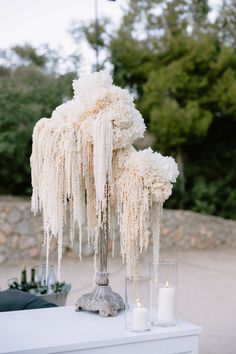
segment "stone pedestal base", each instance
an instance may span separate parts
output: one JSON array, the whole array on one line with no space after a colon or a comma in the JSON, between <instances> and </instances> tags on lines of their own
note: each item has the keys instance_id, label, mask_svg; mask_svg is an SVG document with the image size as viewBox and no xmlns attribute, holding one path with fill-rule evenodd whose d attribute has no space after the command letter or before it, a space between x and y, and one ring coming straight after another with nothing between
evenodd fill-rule
<instances>
[{"instance_id":1,"label":"stone pedestal base","mask_svg":"<svg viewBox=\"0 0 236 354\"><path fill-rule=\"evenodd\" d=\"M122 298L119 294L113 292L109 285L102 286L98 284L93 291L93 292L86 294L79 298L75 306L77 312L81 309L86 311L99 312L99 315L103 317L112 316L116 316L119 310L124 310L125 306L124 302Z\"/></svg>"}]
</instances>

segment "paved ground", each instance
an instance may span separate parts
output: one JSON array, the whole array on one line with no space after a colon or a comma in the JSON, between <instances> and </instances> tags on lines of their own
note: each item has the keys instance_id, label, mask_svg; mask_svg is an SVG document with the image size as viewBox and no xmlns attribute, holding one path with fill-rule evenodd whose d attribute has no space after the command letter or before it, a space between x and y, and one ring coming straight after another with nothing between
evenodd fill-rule
<instances>
[{"instance_id":1,"label":"paved ground","mask_svg":"<svg viewBox=\"0 0 236 354\"><path fill-rule=\"evenodd\" d=\"M162 254L162 259L175 259L178 263L178 279L179 293L178 297L179 301L178 311L179 317L203 327L203 331L200 342L200 354L236 354L236 249L220 249L222 250L192 251L185 251L166 255ZM72 290L69 296L67 304L72 305L80 295L92 289L93 271L93 258L87 258L81 263L75 258L69 258L63 260L62 271L62 278L72 283ZM124 291L125 266L122 265L120 258L109 259L110 282L114 290L123 295ZM0 288L5 289L7 279L15 276L22 269L22 264L8 265L0 265Z\"/></svg>"}]
</instances>

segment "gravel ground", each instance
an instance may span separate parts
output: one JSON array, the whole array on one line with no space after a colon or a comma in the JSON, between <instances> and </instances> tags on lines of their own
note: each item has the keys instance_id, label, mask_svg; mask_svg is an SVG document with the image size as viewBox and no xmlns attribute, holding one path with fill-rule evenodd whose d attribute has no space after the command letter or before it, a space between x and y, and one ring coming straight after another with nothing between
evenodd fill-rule
<instances>
[{"instance_id":1,"label":"gravel ground","mask_svg":"<svg viewBox=\"0 0 236 354\"><path fill-rule=\"evenodd\" d=\"M178 264L178 316L185 320L193 323L202 326L203 330L200 339L200 354L236 354L236 249L221 249L212 250L172 252L160 255L162 259L167 259L176 260ZM62 278L72 284L72 290L69 295L67 305L73 305L76 301L78 297L92 289L93 277L93 258L86 258L83 262L79 262L77 258L73 257L63 259L62 270ZM124 288L125 266L123 266L120 258L109 259L110 284L114 290L124 296ZM2 289L6 288L7 279L14 277L20 273L22 267L22 263L16 263L14 264L4 264L0 266L0 286ZM30 267L33 264L26 264Z\"/></svg>"}]
</instances>

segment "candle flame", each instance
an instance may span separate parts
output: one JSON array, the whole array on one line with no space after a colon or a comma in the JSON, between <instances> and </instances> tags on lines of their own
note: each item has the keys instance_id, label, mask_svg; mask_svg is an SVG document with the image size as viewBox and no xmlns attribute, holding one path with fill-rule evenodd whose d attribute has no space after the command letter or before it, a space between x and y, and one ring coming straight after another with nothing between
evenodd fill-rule
<instances>
[{"instance_id":1,"label":"candle flame","mask_svg":"<svg viewBox=\"0 0 236 354\"><path fill-rule=\"evenodd\" d=\"M169 282L167 280L166 282L166 288L170 287L169 286Z\"/></svg>"}]
</instances>

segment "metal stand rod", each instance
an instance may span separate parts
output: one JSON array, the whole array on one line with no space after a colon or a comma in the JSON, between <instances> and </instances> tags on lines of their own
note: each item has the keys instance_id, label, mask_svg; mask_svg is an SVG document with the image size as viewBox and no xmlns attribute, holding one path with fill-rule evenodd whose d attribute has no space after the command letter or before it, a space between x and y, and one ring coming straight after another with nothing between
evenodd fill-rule
<instances>
[{"instance_id":1,"label":"metal stand rod","mask_svg":"<svg viewBox=\"0 0 236 354\"><path fill-rule=\"evenodd\" d=\"M125 307L124 301L120 295L116 293L114 293L109 285L109 280L107 270L108 248L108 230L109 232L108 218L109 206L107 197L107 202L106 215L102 216L106 218L103 223L103 229L99 230L98 242L97 246L98 248L96 257L98 257L96 277L96 286L94 290L90 293L86 294L79 298L75 306L77 312L81 309L87 311L99 312L100 316L104 317L111 316L116 316L119 310L123 310ZM107 187L107 196L108 194L108 185Z\"/></svg>"}]
</instances>

